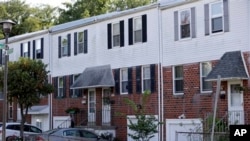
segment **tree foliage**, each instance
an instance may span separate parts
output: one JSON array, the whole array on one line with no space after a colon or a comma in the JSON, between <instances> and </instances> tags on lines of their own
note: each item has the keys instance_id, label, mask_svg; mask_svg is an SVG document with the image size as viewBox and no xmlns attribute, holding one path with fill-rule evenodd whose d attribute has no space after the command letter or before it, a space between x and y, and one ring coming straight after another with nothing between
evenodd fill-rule
<instances>
[{"instance_id":1,"label":"tree foliage","mask_svg":"<svg viewBox=\"0 0 250 141\"><path fill-rule=\"evenodd\" d=\"M134 8L140 6L146 5L158 1L156 0L90 0L78 0L74 3L64 3L62 4L66 7L64 8L59 8L59 15L60 15L56 24L59 24L84 18L98 15L119 10L124 10Z\"/></svg>"},{"instance_id":2,"label":"tree foliage","mask_svg":"<svg viewBox=\"0 0 250 141\"><path fill-rule=\"evenodd\" d=\"M28 112L28 108L36 104L39 104L41 96L46 96L52 92L53 92L53 87L52 85L48 83L48 75L49 71L46 70L47 65L43 64L44 63L40 60L34 60L27 58L21 58L17 61L11 62L9 62L8 67L8 78L7 82L8 86L8 92L7 96L9 102L16 100L20 108L21 120L21 137L23 137L23 126L26 120L26 117ZM0 76L1 86L3 89L3 86L2 86L4 70L0 70Z\"/></svg>"},{"instance_id":3,"label":"tree foliage","mask_svg":"<svg viewBox=\"0 0 250 141\"><path fill-rule=\"evenodd\" d=\"M44 29L49 27L53 24L56 19L56 8L54 8L48 5L41 5L36 7L32 7L25 3L25 1L17 0L10 0L6 1L0 2L0 20L10 19L16 23L11 32L10 36L13 36L22 34L36 31ZM4 37L1 29L0 34L0 39Z\"/></svg>"},{"instance_id":4,"label":"tree foliage","mask_svg":"<svg viewBox=\"0 0 250 141\"><path fill-rule=\"evenodd\" d=\"M157 0L111 0L110 7L109 6L109 11L123 10L130 9L145 5L152 3L157 2Z\"/></svg>"},{"instance_id":5,"label":"tree foliage","mask_svg":"<svg viewBox=\"0 0 250 141\"><path fill-rule=\"evenodd\" d=\"M155 136L153 135L158 132L158 125L161 124L154 115L148 114L147 113L146 109L147 109L146 105L148 104L148 100L150 95L150 92L149 91L145 91L142 96L142 103L138 105L133 101L128 98L125 98L125 103L131 107L135 113L135 117L137 121L135 122L130 118L128 118L129 121L128 128L133 131L132 135L130 132L128 135L129 136L136 141L148 141Z\"/></svg>"}]
</instances>

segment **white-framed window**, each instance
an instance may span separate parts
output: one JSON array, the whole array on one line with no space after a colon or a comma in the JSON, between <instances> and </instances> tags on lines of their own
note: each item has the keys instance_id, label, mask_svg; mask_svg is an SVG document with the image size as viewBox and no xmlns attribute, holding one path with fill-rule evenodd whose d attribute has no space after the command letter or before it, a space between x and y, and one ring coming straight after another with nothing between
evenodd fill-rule
<instances>
[{"instance_id":1,"label":"white-framed window","mask_svg":"<svg viewBox=\"0 0 250 141\"><path fill-rule=\"evenodd\" d=\"M42 57L41 44L41 39L37 39L36 41L35 39L35 45L36 43L35 48L35 59L41 59Z\"/></svg>"},{"instance_id":2,"label":"white-framed window","mask_svg":"<svg viewBox=\"0 0 250 141\"><path fill-rule=\"evenodd\" d=\"M180 31L179 29L180 33L180 39L188 38L191 37L191 13L190 9L186 10L183 10L179 12L180 16L179 15L180 19L180 23L179 21L180 25Z\"/></svg>"},{"instance_id":3,"label":"white-framed window","mask_svg":"<svg viewBox=\"0 0 250 141\"><path fill-rule=\"evenodd\" d=\"M63 90L64 84L63 77L58 77L58 97L63 97Z\"/></svg>"},{"instance_id":4,"label":"white-framed window","mask_svg":"<svg viewBox=\"0 0 250 141\"><path fill-rule=\"evenodd\" d=\"M183 66L174 66L173 69L173 85L174 83L173 90L174 94L183 94L184 86L183 71Z\"/></svg>"},{"instance_id":5,"label":"white-framed window","mask_svg":"<svg viewBox=\"0 0 250 141\"><path fill-rule=\"evenodd\" d=\"M204 62L200 63L200 83L201 81L200 85L201 89L201 93L205 92L209 92L212 91L212 82L210 81L205 81L205 79L209 73L212 69L212 63L210 62Z\"/></svg>"},{"instance_id":6,"label":"white-framed window","mask_svg":"<svg viewBox=\"0 0 250 141\"><path fill-rule=\"evenodd\" d=\"M211 33L213 33L222 32L224 28L223 25L224 25L223 22L223 17L224 19L223 14L224 16L223 7L223 2L221 1L217 1L219 2L211 3L210 6L210 21Z\"/></svg>"},{"instance_id":7,"label":"white-framed window","mask_svg":"<svg viewBox=\"0 0 250 141\"><path fill-rule=\"evenodd\" d=\"M29 54L28 50L29 52L28 47L28 43L24 43L23 46L23 57L29 57L28 54Z\"/></svg>"},{"instance_id":8,"label":"white-framed window","mask_svg":"<svg viewBox=\"0 0 250 141\"><path fill-rule=\"evenodd\" d=\"M127 68L124 68L120 69L120 75L121 73L120 77L121 75L120 88L121 94L127 94L128 92L128 69Z\"/></svg>"},{"instance_id":9,"label":"white-framed window","mask_svg":"<svg viewBox=\"0 0 250 141\"><path fill-rule=\"evenodd\" d=\"M133 23L134 22L133 26L135 27L133 27L134 31L133 30L134 36L133 35L134 39L134 43L141 42L142 42L142 17L141 16L139 17L134 18L134 19Z\"/></svg>"},{"instance_id":10,"label":"white-framed window","mask_svg":"<svg viewBox=\"0 0 250 141\"><path fill-rule=\"evenodd\" d=\"M83 53L84 51L84 32L78 32L78 45L77 52L79 53Z\"/></svg>"},{"instance_id":11,"label":"white-framed window","mask_svg":"<svg viewBox=\"0 0 250 141\"><path fill-rule=\"evenodd\" d=\"M142 88L143 92L147 90L151 90L151 77L150 72L151 74L150 70L150 66L142 66Z\"/></svg>"},{"instance_id":12,"label":"white-framed window","mask_svg":"<svg viewBox=\"0 0 250 141\"><path fill-rule=\"evenodd\" d=\"M68 40L67 36L62 36L61 45L61 55L63 56L67 56L68 54Z\"/></svg>"},{"instance_id":13,"label":"white-framed window","mask_svg":"<svg viewBox=\"0 0 250 141\"><path fill-rule=\"evenodd\" d=\"M13 119L13 102L9 103L8 104L8 117L9 119Z\"/></svg>"},{"instance_id":14,"label":"white-framed window","mask_svg":"<svg viewBox=\"0 0 250 141\"><path fill-rule=\"evenodd\" d=\"M73 89L73 92L72 97L78 97L80 92L79 89ZM81 74L76 74L74 75L73 76L73 82L77 81L76 80L80 75Z\"/></svg>"},{"instance_id":15,"label":"white-framed window","mask_svg":"<svg viewBox=\"0 0 250 141\"><path fill-rule=\"evenodd\" d=\"M113 24L112 28L113 26L113 35L112 33L113 37L113 47L120 46L120 24L118 23L114 23L116 24Z\"/></svg>"},{"instance_id":16,"label":"white-framed window","mask_svg":"<svg viewBox=\"0 0 250 141\"><path fill-rule=\"evenodd\" d=\"M36 119L36 127L40 128L41 130L42 128L42 121L40 119Z\"/></svg>"}]
</instances>

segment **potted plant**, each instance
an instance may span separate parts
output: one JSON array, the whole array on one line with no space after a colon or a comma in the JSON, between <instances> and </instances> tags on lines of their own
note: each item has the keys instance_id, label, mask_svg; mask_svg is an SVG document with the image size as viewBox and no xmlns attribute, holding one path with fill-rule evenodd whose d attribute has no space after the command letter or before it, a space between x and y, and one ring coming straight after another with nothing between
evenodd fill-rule
<instances>
[{"instance_id":1,"label":"potted plant","mask_svg":"<svg viewBox=\"0 0 250 141\"><path fill-rule=\"evenodd\" d=\"M80 109L77 107L70 107L66 109L65 112L69 114L75 114L80 112Z\"/></svg>"}]
</instances>

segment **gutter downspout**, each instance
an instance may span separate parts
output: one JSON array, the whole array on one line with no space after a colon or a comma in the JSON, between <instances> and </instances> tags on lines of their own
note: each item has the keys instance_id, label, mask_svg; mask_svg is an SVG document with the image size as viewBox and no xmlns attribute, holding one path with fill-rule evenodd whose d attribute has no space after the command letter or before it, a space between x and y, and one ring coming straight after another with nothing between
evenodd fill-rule
<instances>
[{"instance_id":1,"label":"gutter downspout","mask_svg":"<svg viewBox=\"0 0 250 141\"><path fill-rule=\"evenodd\" d=\"M50 72L49 79L50 84L52 84L52 76L51 72L53 72L52 69L53 68L52 65L53 64L52 59L52 41L51 37L52 37L50 29L48 33L49 43L49 68ZM49 114L49 128L50 130L53 129L53 121L52 123L53 119L53 114L52 116L53 111L52 108L53 110L52 97L53 93L52 93L48 96L49 98L49 109L50 107Z\"/></svg>"},{"instance_id":2,"label":"gutter downspout","mask_svg":"<svg viewBox=\"0 0 250 141\"><path fill-rule=\"evenodd\" d=\"M159 2L157 7L158 15L158 34L159 32L158 38L159 36L158 45L159 49L158 62L158 109L159 121L162 123L164 123L164 119L163 102L163 75L162 64L163 60L162 41L162 18L161 13L160 4ZM163 141L164 137L164 124L160 124L159 127L159 140L162 141Z\"/></svg>"}]
</instances>

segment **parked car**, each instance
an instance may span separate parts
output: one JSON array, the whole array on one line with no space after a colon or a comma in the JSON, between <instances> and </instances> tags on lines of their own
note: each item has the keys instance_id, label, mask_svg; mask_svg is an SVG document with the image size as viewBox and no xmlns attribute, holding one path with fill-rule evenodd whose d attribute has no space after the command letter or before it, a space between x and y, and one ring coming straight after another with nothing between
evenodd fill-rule
<instances>
[{"instance_id":1,"label":"parked car","mask_svg":"<svg viewBox=\"0 0 250 141\"><path fill-rule=\"evenodd\" d=\"M57 128L59 129L55 129L43 132L43 133L35 135L31 135L32 140L37 141L108 141L106 140L101 138L100 136L93 132L85 129L79 128Z\"/></svg>"},{"instance_id":2,"label":"parked car","mask_svg":"<svg viewBox=\"0 0 250 141\"><path fill-rule=\"evenodd\" d=\"M15 122L8 122L10 123L6 123L6 140L10 140L8 139L15 137L19 137L20 135L20 127L21 123ZM30 124L24 124L24 135L27 136L33 134L37 134L42 133L42 130L37 127ZM0 123L0 141L2 141L2 123Z\"/></svg>"}]
</instances>

